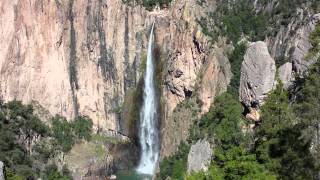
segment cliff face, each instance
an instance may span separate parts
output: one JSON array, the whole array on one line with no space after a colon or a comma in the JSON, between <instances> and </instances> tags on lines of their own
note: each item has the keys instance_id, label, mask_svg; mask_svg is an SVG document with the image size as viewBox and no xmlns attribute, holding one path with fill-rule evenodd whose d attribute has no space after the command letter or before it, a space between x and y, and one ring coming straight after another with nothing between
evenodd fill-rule
<instances>
[{"instance_id":1,"label":"cliff face","mask_svg":"<svg viewBox=\"0 0 320 180\"><path fill-rule=\"evenodd\" d=\"M96 127L112 129L117 129L117 116L114 109L120 106L126 89L134 85L139 74L134 67L140 63L139 59L143 48L144 10L138 7L134 9L126 7L119 1L62 1L58 0L44 1L35 0L29 1L11 1L7 0L0 3L1 10L0 14L2 31L0 36L1 42L0 62L1 76L0 94L4 100L18 99L26 103L33 100L37 101L53 114L59 114L71 118L78 114L87 115L92 118Z\"/></svg>"},{"instance_id":2,"label":"cliff face","mask_svg":"<svg viewBox=\"0 0 320 180\"><path fill-rule=\"evenodd\" d=\"M158 12L161 15L155 15L156 25L156 44L159 49L160 55L154 59L159 62L164 64L159 75L161 79L159 83L161 92L160 98L161 118L161 138L162 142L161 151L161 157L169 155L176 151L181 141L185 141L188 135L188 130L193 121L191 116L198 116L208 111L216 95L226 90L228 84L231 78L230 65L225 52L228 48L223 40L218 44L210 44L209 39L203 35L196 19L206 15L206 10L195 1L187 0L176 1L172 5L171 9ZM199 105L195 105L198 109L193 115L189 108L180 111L178 106L191 99L196 99ZM207 3L207 7L213 7L212 1Z\"/></svg>"},{"instance_id":3,"label":"cliff face","mask_svg":"<svg viewBox=\"0 0 320 180\"><path fill-rule=\"evenodd\" d=\"M15 99L28 103L32 101L37 101L52 114L59 114L71 118L78 115L87 115L93 120L95 128L122 130L121 122L125 120L120 112L126 108L123 104L127 92L136 87L143 73L143 61L145 57L149 30L155 20L156 52L158 86L161 98L161 114L160 123L162 142L162 156L168 155L174 151L181 140L185 139L190 120L179 119L187 128L173 121L172 115L174 110L179 103L193 95L197 88L197 97L202 102L198 114L206 112L214 99L215 95L225 90L231 75L228 61L223 50L225 45L222 39L220 45L211 45L208 40L201 32L196 22L197 18L205 15L205 10L192 0L178 0L172 3L170 9L147 11L141 6L127 6L120 0L32 0L28 1L16 0L2 0L0 4L0 96L3 100L8 101Z\"/></svg>"}]
</instances>

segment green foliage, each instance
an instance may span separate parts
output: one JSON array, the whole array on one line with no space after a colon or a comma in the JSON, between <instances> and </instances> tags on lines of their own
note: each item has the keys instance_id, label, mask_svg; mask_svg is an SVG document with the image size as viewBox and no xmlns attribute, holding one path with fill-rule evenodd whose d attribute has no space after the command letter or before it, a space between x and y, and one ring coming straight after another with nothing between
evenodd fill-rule
<instances>
[{"instance_id":1,"label":"green foliage","mask_svg":"<svg viewBox=\"0 0 320 180\"><path fill-rule=\"evenodd\" d=\"M241 105L234 97L228 93L225 93L216 98L214 106L211 107L209 112L197 123L196 128L191 128L190 133L190 139L194 141L204 138L214 139L215 143L220 145L226 149L230 144L239 145L244 139L243 135L241 131L242 114L242 109Z\"/></svg>"},{"instance_id":2,"label":"green foliage","mask_svg":"<svg viewBox=\"0 0 320 180\"><path fill-rule=\"evenodd\" d=\"M302 123L297 122L292 113L292 109L289 105L288 93L283 88L280 82L272 94L271 93L262 109L262 115L261 119L263 123L259 127L257 131L257 136L258 138L256 142L255 152L260 162L266 165L269 170L277 174L282 179L312 179L315 171L315 163L310 151L310 140L303 138L302 133L306 126Z\"/></svg>"},{"instance_id":3,"label":"green foliage","mask_svg":"<svg viewBox=\"0 0 320 180\"><path fill-rule=\"evenodd\" d=\"M9 169L6 168L5 170L6 174L6 179L9 180L24 180L24 177L23 177L19 175L18 175Z\"/></svg>"},{"instance_id":4,"label":"green foliage","mask_svg":"<svg viewBox=\"0 0 320 180\"><path fill-rule=\"evenodd\" d=\"M224 179L259 179L263 179L267 180L276 179L275 176L268 172L263 165L258 163L256 159L255 155L250 153L241 146L234 146L227 150L225 150L217 148L215 152L215 162L219 168L220 168L224 175Z\"/></svg>"},{"instance_id":5,"label":"green foliage","mask_svg":"<svg viewBox=\"0 0 320 180\"><path fill-rule=\"evenodd\" d=\"M238 96L238 90L240 85L241 67L244 57L247 47L245 43L239 43L241 44L236 44L233 51L229 57L229 61L231 65L231 71L233 74L233 76L230 83L227 91L236 96Z\"/></svg>"},{"instance_id":6,"label":"green foliage","mask_svg":"<svg viewBox=\"0 0 320 180\"><path fill-rule=\"evenodd\" d=\"M294 95L296 102L294 105L294 111L296 116L299 117L299 124L304 127L299 131L302 131L302 136L305 142L313 142L312 148L312 152L314 159L320 159L320 143L316 136L319 132L320 116L320 96L319 92L320 86L320 80L319 76L320 72L320 61L318 60L309 71L309 76L304 79L300 79L299 84L297 84L296 90L294 93ZM316 160L316 167L320 172L320 162Z\"/></svg>"},{"instance_id":7,"label":"green foliage","mask_svg":"<svg viewBox=\"0 0 320 180\"><path fill-rule=\"evenodd\" d=\"M63 117L56 115L52 120L52 136L54 137L56 150L61 151L65 153L69 152L74 144L75 144L77 140L87 140L87 141L91 139L91 135L92 127L93 125L92 120L87 117L83 116L80 116L76 118L71 122L69 122Z\"/></svg>"},{"instance_id":8,"label":"green foliage","mask_svg":"<svg viewBox=\"0 0 320 180\"><path fill-rule=\"evenodd\" d=\"M158 7L163 8L169 6L169 5L172 0L123 0L123 2L128 4L132 5L136 4L144 6L147 10L151 11L156 6L160 6Z\"/></svg>"},{"instance_id":9,"label":"green foliage","mask_svg":"<svg viewBox=\"0 0 320 180\"><path fill-rule=\"evenodd\" d=\"M139 69L140 73L143 73L143 75L146 69L147 55L146 53L143 53L141 59L140 65Z\"/></svg>"},{"instance_id":10,"label":"green foliage","mask_svg":"<svg viewBox=\"0 0 320 180\"><path fill-rule=\"evenodd\" d=\"M264 40L267 33L266 29L268 17L264 13L260 12L256 12L254 9L253 3L249 0L230 1L226 2L223 0L217 0L217 7L215 12L208 14L208 18L200 18L198 21L202 28L203 32L214 40L220 35L226 36L233 44L237 44L241 37L245 36L249 41L253 41Z\"/></svg>"},{"instance_id":11,"label":"green foliage","mask_svg":"<svg viewBox=\"0 0 320 180\"><path fill-rule=\"evenodd\" d=\"M269 22L268 25L275 29L277 29L280 25L287 26L290 22L291 18L298 16L299 12L297 14L298 8L308 7L308 11L312 13L317 13L319 9L319 1L317 0L280 0L276 3L272 3L272 0L260 0L259 4L260 3L263 6L267 6L265 5L269 4L273 5L268 13L269 18Z\"/></svg>"},{"instance_id":12,"label":"green foliage","mask_svg":"<svg viewBox=\"0 0 320 180\"><path fill-rule=\"evenodd\" d=\"M253 140L243 132L242 125L246 125L242 118L242 109L237 99L237 93L239 73L238 71L245 51L245 44L236 44L235 50L230 56L233 71L235 75L228 90L228 92L216 98L216 102L209 112L202 117L190 130L190 135L188 141L191 144L200 139L205 139L215 143L213 160L207 172L198 172L187 175L185 171L185 167L180 159L173 159L171 162L166 159L160 167L161 177L166 177L164 173L169 173L171 177L174 171L179 171L179 177L189 180L228 179L285 179L319 179L320 164L317 159L320 159L320 143L316 136L319 132L320 116L320 80L319 76L320 72L320 61L316 62L308 72L306 78L299 78L295 83L295 89L290 93L283 89L283 84L279 81L276 88L268 97L261 110L261 122L256 123L257 127L255 131ZM227 9L219 9L220 17L224 17L225 33L235 44L242 35L249 35L255 37L259 37L259 35L253 35L255 31L250 28L239 26L240 31L236 32L237 21L242 21L241 17L247 17L248 7L240 7L240 17L232 19L229 11L239 8L231 6L226 2ZM320 28L319 24L309 38L313 46L310 53L315 57L320 53ZM284 0L278 2L278 8L282 9L290 7L291 9L278 13L285 19L291 18L295 11L296 4L292 5L289 1ZM287 24L281 21L282 25ZM302 0L301 3L306 3Z\"/></svg>"},{"instance_id":13,"label":"green foliage","mask_svg":"<svg viewBox=\"0 0 320 180\"><path fill-rule=\"evenodd\" d=\"M92 123L90 119L86 117L79 117L70 124L64 117L57 116L52 119L52 127L50 128L39 119L34 113L32 105L24 105L19 101L12 101L4 104L0 101L0 161L3 161L6 167L6 178L10 180L30 179L34 179L45 173L42 172L43 166L47 164L49 159L53 158L57 151L60 152L68 152L76 140L84 139L89 140L91 136ZM55 175L61 173L58 171L53 173L52 177L63 179L72 179L66 176L67 168L63 168L63 176L59 177Z\"/></svg>"},{"instance_id":14,"label":"green foliage","mask_svg":"<svg viewBox=\"0 0 320 180\"><path fill-rule=\"evenodd\" d=\"M264 14L260 13L257 14L254 9L252 2L248 0L241 0L239 1L235 1L229 5L224 2L219 2L220 8L224 8L221 10L221 14L222 28L223 32L233 43L237 43L242 35L248 36L252 41L263 40L265 37L265 30L267 17Z\"/></svg>"},{"instance_id":15,"label":"green foliage","mask_svg":"<svg viewBox=\"0 0 320 180\"><path fill-rule=\"evenodd\" d=\"M81 116L79 117L78 117L72 122L73 130L75 134L78 139L84 139L88 141L91 139L92 128L93 124L91 119L85 116Z\"/></svg>"},{"instance_id":16,"label":"green foliage","mask_svg":"<svg viewBox=\"0 0 320 180\"><path fill-rule=\"evenodd\" d=\"M33 177L36 175L32 169L32 158L29 154L32 149L28 149L25 147L29 147L29 143L37 137L46 137L48 134L48 127L39 120L33 113L33 109L31 105L25 106L19 101L13 101L6 104L0 103L0 160L4 162L7 168L8 172L8 178L13 179L18 179L21 177Z\"/></svg>"},{"instance_id":17,"label":"green foliage","mask_svg":"<svg viewBox=\"0 0 320 180\"><path fill-rule=\"evenodd\" d=\"M72 178L68 169L64 166L62 170L62 172L60 172L55 164L50 164L52 165L48 165L45 169L44 174L42 178L48 180L71 180Z\"/></svg>"},{"instance_id":18,"label":"green foliage","mask_svg":"<svg viewBox=\"0 0 320 180\"><path fill-rule=\"evenodd\" d=\"M312 45L312 47L310 51L309 52L310 55L308 56L314 57L320 54L320 25L317 25L315 29L310 35L309 40Z\"/></svg>"},{"instance_id":19,"label":"green foliage","mask_svg":"<svg viewBox=\"0 0 320 180\"><path fill-rule=\"evenodd\" d=\"M179 147L179 151L174 155L169 158L164 159L160 164L160 179L164 179L168 176L174 179L181 179L185 178L190 180L195 179L232 179L233 177L247 179L258 177L263 179L262 177L268 178L275 177L263 169L263 165L261 165L255 160L255 156L246 151L244 148L237 149L237 146L241 146L246 143L245 138L245 134L242 133L241 126L243 122L241 112L242 114L242 107L232 94L225 93L217 97L214 105L206 115L190 129L190 135L188 141L190 144L198 140L204 138L215 142L216 148L214 157L215 161L211 164L208 172L203 172L193 173L189 176L186 176L186 166L187 156L189 149L189 145L185 148Z\"/></svg>"},{"instance_id":20,"label":"green foliage","mask_svg":"<svg viewBox=\"0 0 320 180\"><path fill-rule=\"evenodd\" d=\"M263 122L259 128L258 130L259 136L264 137L264 136L268 136L267 138L275 136L276 134L279 130L284 128L293 123L293 119L291 116L291 110L289 106L289 100L288 93L287 91L283 89L283 87L282 83L279 83L274 91L269 95L267 100L263 107L262 108L262 116L261 118Z\"/></svg>"},{"instance_id":21,"label":"green foliage","mask_svg":"<svg viewBox=\"0 0 320 180\"><path fill-rule=\"evenodd\" d=\"M211 164L208 171L207 172L203 172L191 173L190 175L186 176L186 180L224 180L224 174L223 170L219 168L215 163Z\"/></svg>"},{"instance_id":22,"label":"green foliage","mask_svg":"<svg viewBox=\"0 0 320 180\"><path fill-rule=\"evenodd\" d=\"M137 121L139 120L140 114L140 109L142 105L143 101L143 78L140 78L140 79L136 88L132 88L127 91L124 101L123 106L124 107L122 113L123 118L125 121L123 127L122 125L122 129L126 134L127 132L129 136L134 138L135 140L137 133Z\"/></svg>"},{"instance_id":23,"label":"green foliage","mask_svg":"<svg viewBox=\"0 0 320 180\"><path fill-rule=\"evenodd\" d=\"M70 151L75 142L74 133L73 135L72 127L71 123L70 123L63 117L56 115L52 120L52 135L54 138L56 142L57 147L56 145L57 150L59 150L66 153Z\"/></svg>"},{"instance_id":24,"label":"green foliage","mask_svg":"<svg viewBox=\"0 0 320 180\"><path fill-rule=\"evenodd\" d=\"M41 172L42 167L47 163L49 158L53 156L54 152L52 148L53 145L50 136L51 138L50 128L39 119L33 112L33 107L30 105L24 105L19 101L12 101L5 104L0 103L0 160L4 162L5 166L6 178L9 180L13 180L34 179L44 172ZM31 142L36 144L31 147Z\"/></svg>"},{"instance_id":25,"label":"green foliage","mask_svg":"<svg viewBox=\"0 0 320 180\"><path fill-rule=\"evenodd\" d=\"M203 138L210 139L214 139L214 143L216 144L214 155L214 160L211 164L208 172L202 172L194 173L186 177L186 179L239 179L275 179L275 176L265 170L264 166L257 161L255 155L247 151L244 147L246 144L246 135L242 132L241 125L243 125L242 114L242 107L235 97L236 96L226 93L216 98L216 101L214 105L206 115L201 119L196 128L192 128L190 138L195 140Z\"/></svg>"},{"instance_id":26,"label":"green foliage","mask_svg":"<svg viewBox=\"0 0 320 180\"><path fill-rule=\"evenodd\" d=\"M185 172L186 174L187 161L187 157L189 152L190 146L184 143L181 143L178 149L179 149L179 151L173 155L169 157L164 158L164 160L160 162L160 171L158 175L157 173L157 179L163 180L167 178L168 176L172 178L172 179L176 179L178 180L183 179Z\"/></svg>"}]
</instances>

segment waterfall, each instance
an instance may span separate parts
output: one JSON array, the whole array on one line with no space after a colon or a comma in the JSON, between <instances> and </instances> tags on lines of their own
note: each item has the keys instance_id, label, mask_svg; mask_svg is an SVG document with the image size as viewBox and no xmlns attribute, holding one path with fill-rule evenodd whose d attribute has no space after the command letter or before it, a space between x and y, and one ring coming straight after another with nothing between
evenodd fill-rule
<instances>
[{"instance_id":1,"label":"waterfall","mask_svg":"<svg viewBox=\"0 0 320 180\"><path fill-rule=\"evenodd\" d=\"M154 173L159 156L159 145L157 125L157 106L155 90L154 75L155 67L154 69L153 54L152 56L153 51L153 47L154 35L153 36L154 23L153 23L150 34L148 45L147 57L146 68L146 72L144 78L144 84L143 103L142 108L140 114L140 134L141 156L139 165L137 169L138 173L147 174L153 175Z\"/></svg>"}]
</instances>

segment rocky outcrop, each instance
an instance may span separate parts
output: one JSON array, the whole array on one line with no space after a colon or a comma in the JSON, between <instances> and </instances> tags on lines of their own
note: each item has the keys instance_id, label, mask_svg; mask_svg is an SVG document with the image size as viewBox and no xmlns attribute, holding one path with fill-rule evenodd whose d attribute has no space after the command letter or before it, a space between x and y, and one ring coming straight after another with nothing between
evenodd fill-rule
<instances>
[{"instance_id":1,"label":"rocky outcrop","mask_svg":"<svg viewBox=\"0 0 320 180\"><path fill-rule=\"evenodd\" d=\"M293 64L293 67L295 71L298 75L303 75L306 70L316 61L316 58L310 59L307 58L307 55L312 46L310 42L309 41L309 36L314 30L316 25L320 20L320 14L316 14L311 17L306 25L301 27L297 32L296 36L294 40L294 49L292 54L292 58L291 60Z\"/></svg>"},{"instance_id":2,"label":"rocky outcrop","mask_svg":"<svg viewBox=\"0 0 320 180\"><path fill-rule=\"evenodd\" d=\"M311 47L309 40L309 36L311 32L315 29L316 24L320 22L320 14L313 15L309 14L308 10L299 10L298 15L292 18L288 26L281 26L276 36L267 38L266 43L267 41L272 57L278 61L287 61L293 64L292 70L293 68L293 78L295 73L295 75L303 76L308 67L314 63L316 59L308 59L307 55Z\"/></svg>"},{"instance_id":3,"label":"rocky outcrop","mask_svg":"<svg viewBox=\"0 0 320 180\"><path fill-rule=\"evenodd\" d=\"M286 63L280 67L279 68L278 70L279 78L283 84L283 86L286 90L287 89L293 84L293 67L292 63L288 62Z\"/></svg>"},{"instance_id":4,"label":"rocky outcrop","mask_svg":"<svg viewBox=\"0 0 320 180\"><path fill-rule=\"evenodd\" d=\"M204 140L199 140L197 143L191 146L188 156L188 173L202 171L207 171L211 161L212 153L213 155L211 147L208 141Z\"/></svg>"},{"instance_id":5,"label":"rocky outcrop","mask_svg":"<svg viewBox=\"0 0 320 180\"><path fill-rule=\"evenodd\" d=\"M275 62L269 53L266 43L262 42L256 42L251 44L250 44L248 48L244 57L244 60L241 67L241 72L240 85L239 92L240 100L249 111L248 118L258 122L259 119L259 114L257 110L263 103L269 92L273 89L275 82L276 69Z\"/></svg>"},{"instance_id":6,"label":"rocky outcrop","mask_svg":"<svg viewBox=\"0 0 320 180\"><path fill-rule=\"evenodd\" d=\"M90 142L82 142L74 145L70 152L65 155L63 159L66 164L71 172L74 179L83 179L83 177L106 177L111 175L115 173L119 170L124 170L133 169L138 161L139 154L136 146L129 142L103 135L102 133L98 135L94 135Z\"/></svg>"},{"instance_id":7,"label":"rocky outcrop","mask_svg":"<svg viewBox=\"0 0 320 180\"><path fill-rule=\"evenodd\" d=\"M4 175L4 164L1 160L0 162L0 180L5 180Z\"/></svg>"}]
</instances>

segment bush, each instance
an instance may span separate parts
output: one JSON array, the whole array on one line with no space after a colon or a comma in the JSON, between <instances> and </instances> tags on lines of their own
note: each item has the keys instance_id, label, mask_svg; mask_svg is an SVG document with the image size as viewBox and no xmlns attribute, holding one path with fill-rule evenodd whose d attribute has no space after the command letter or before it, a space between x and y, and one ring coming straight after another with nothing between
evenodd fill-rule
<instances>
[{"instance_id":1,"label":"bush","mask_svg":"<svg viewBox=\"0 0 320 180\"><path fill-rule=\"evenodd\" d=\"M50 164L52 165L48 165L45 169L44 174L42 178L48 180L72 180L72 177L70 175L69 169L68 171L64 165L62 172L60 172L55 164Z\"/></svg>"},{"instance_id":2,"label":"bush","mask_svg":"<svg viewBox=\"0 0 320 180\"><path fill-rule=\"evenodd\" d=\"M83 116L79 116L81 117L77 117L72 123L72 127L75 134L78 139L84 139L88 141L91 139L92 128L93 124L91 119L87 117Z\"/></svg>"},{"instance_id":3,"label":"bush","mask_svg":"<svg viewBox=\"0 0 320 180\"><path fill-rule=\"evenodd\" d=\"M52 120L52 135L54 138L57 146L56 149L66 153L70 151L75 142L75 137L72 129L72 125L63 117L56 115Z\"/></svg>"},{"instance_id":4,"label":"bush","mask_svg":"<svg viewBox=\"0 0 320 180\"><path fill-rule=\"evenodd\" d=\"M163 8L169 6L169 5L172 0L123 0L124 3L131 4L129 5L136 4L143 5L147 10L151 11L155 6L160 6L158 7Z\"/></svg>"},{"instance_id":5,"label":"bush","mask_svg":"<svg viewBox=\"0 0 320 180\"><path fill-rule=\"evenodd\" d=\"M241 44L236 44L233 51L229 57L229 61L231 65L231 71L233 74L233 76L230 83L227 91L236 96L238 96L238 92L240 84L241 68L242 63L244 59L245 51L246 53L247 45L244 43L239 43Z\"/></svg>"},{"instance_id":6,"label":"bush","mask_svg":"<svg viewBox=\"0 0 320 180\"><path fill-rule=\"evenodd\" d=\"M157 179L162 180L166 179L168 177L175 179L183 180L183 178L186 172L187 168L187 157L189 152L190 146L184 143L181 143L178 149L180 150L173 155L169 157L164 158L164 160L160 162L160 171L157 175Z\"/></svg>"}]
</instances>

